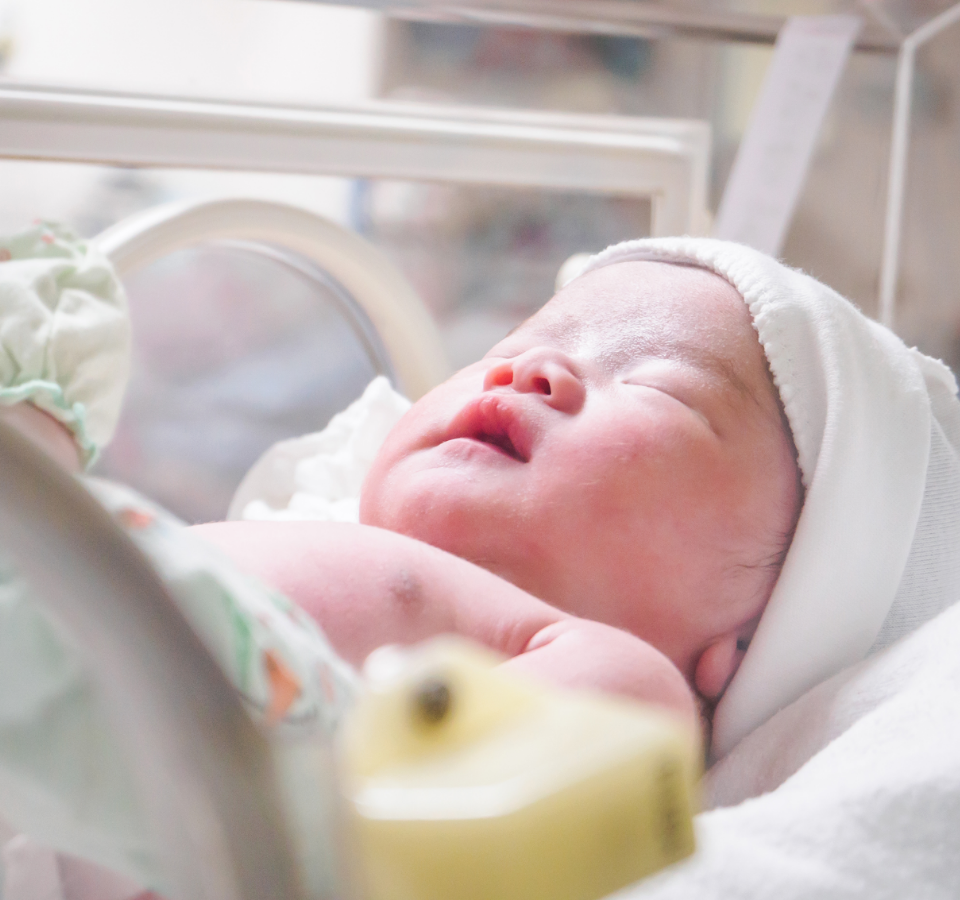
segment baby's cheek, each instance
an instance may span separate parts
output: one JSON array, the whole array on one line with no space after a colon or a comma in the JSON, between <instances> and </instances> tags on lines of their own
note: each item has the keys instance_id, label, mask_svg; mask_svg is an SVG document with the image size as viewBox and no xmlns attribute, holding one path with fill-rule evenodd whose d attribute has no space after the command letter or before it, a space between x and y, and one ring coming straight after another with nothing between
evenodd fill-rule
<instances>
[{"instance_id":1,"label":"baby's cheek","mask_svg":"<svg viewBox=\"0 0 960 900\"><path fill-rule=\"evenodd\" d=\"M782 554L790 539L802 504L802 488L791 444L778 430L775 436L768 435L763 447L763 452L756 455L744 454L728 489L731 527L739 537L744 550L757 560L766 562Z\"/></svg>"},{"instance_id":2,"label":"baby's cheek","mask_svg":"<svg viewBox=\"0 0 960 900\"><path fill-rule=\"evenodd\" d=\"M360 520L361 524L385 527L383 521L386 511L389 492L389 478L392 462L386 443L379 451L365 477L361 487L360 504Z\"/></svg>"},{"instance_id":3,"label":"baby's cheek","mask_svg":"<svg viewBox=\"0 0 960 900\"><path fill-rule=\"evenodd\" d=\"M403 502L397 493L405 481L397 470L419 444L423 443L424 421L420 406L428 398L424 398L404 415L390 431L377 452L361 486L360 523L385 527L390 527L385 523L391 514L392 509L402 508Z\"/></svg>"}]
</instances>

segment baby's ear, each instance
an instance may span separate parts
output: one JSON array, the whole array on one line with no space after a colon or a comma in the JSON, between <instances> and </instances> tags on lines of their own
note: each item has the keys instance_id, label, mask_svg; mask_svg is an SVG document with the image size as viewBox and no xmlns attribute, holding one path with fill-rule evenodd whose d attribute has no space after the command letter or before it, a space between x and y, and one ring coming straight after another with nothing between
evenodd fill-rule
<instances>
[{"instance_id":1,"label":"baby's ear","mask_svg":"<svg viewBox=\"0 0 960 900\"><path fill-rule=\"evenodd\" d=\"M719 698L736 671L745 653L745 644L739 631L726 634L715 639L701 654L696 666L694 676L694 685L699 694L710 702Z\"/></svg>"}]
</instances>

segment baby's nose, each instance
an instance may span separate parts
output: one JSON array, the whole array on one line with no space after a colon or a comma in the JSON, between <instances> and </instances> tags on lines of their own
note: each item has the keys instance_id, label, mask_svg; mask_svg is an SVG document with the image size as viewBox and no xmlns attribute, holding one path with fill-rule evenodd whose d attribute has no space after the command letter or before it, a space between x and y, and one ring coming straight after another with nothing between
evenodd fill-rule
<instances>
[{"instance_id":1,"label":"baby's nose","mask_svg":"<svg viewBox=\"0 0 960 900\"><path fill-rule=\"evenodd\" d=\"M519 393L536 393L542 395L549 406L569 414L576 414L585 402L586 389L573 361L562 352L547 348L533 348L514 358L494 364L486 373L484 379L484 390L508 386Z\"/></svg>"}]
</instances>

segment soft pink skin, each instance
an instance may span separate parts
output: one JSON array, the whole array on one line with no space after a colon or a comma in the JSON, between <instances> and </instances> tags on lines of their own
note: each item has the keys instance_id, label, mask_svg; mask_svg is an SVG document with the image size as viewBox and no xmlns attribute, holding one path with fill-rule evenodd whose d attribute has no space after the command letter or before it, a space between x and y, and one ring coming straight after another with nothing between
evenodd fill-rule
<instances>
[{"instance_id":1,"label":"soft pink skin","mask_svg":"<svg viewBox=\"0 0 960 900\"><path fill-rule=\"evenodd\" d=\"M654 647L625 632L603 624L572 617L473 564L417 540L375 527L314 522L229 522L197 526L192 531L230 554L238 567L275 586L316 618L341 656L358 665L374 649L386 643L409 644L443 632L466 636L511 658L504 665L560 686L593 689L656 703L680 714L691 726L696 724L698 711L691 691L675 666Z\"/></svg>"},{"instance_id":2,"label":"soft pink skin","mask_svg":"<svg viewBox=\"0 0 960 900\"><path fill-rule=\"evenodd\" d=\"M355 663L384 642L413 642L441 632L462 633L512 657L506 665L562 685L600 689L659 703L695 722L696 708L688 682L707 700L718 698L739 663L738 639L749 639L778 573L771 565L792 528L801 498L793 450L754 330L740 295L724 280L698 269L639 262L615 265L577 279L480 362L462 371L417 403L392 432L364 484L360 527L315 523L222 523L200 526L195 532L224 549L240 568L276 586L314 615L340 653ZM80 467L69 433L38 409L23 404L0 413L72 469Z\"/></svg>"},{"instance_id":3,"label":"soft pink skin","mask_svg":"<svg viewBox=\"0 0 960 900\"><path fill-rule=\"evenodd\" d=\"M627 630L662 651L706 699L717 698L743 658L737 642L750 637L778 573L772 565L794 525L799 499L797 468L764 357L743 300L730 284L705 270L648 262L627 262L579 277L478 363L462 371L421 399L391 432L363 486L361 521L416 538L480 565L561 610Z\"/></svg>"},{"instance_id":4,"label":"soft pink skin","mask_svg":"<svg viewBox=\"0 0 960 900\"><path fill-rule=\"evenodd\" d=\"M224 550L240 568L285 592L318 620L337 649L348 660L359 665L374 648L388 642L411 643L439 633L452 632L468 636L511 657L505 666L562 686L594 689L659 703L695 727L698 708L676 668L658 650L615 628L571 617L472 564L419 541L376 528L319 523L230 522L198 526L194 532ZM0 416L70 472L81 472L80 454L70 432L49 415L28 403L0 408Z\"/></svg>"}]
</instances>

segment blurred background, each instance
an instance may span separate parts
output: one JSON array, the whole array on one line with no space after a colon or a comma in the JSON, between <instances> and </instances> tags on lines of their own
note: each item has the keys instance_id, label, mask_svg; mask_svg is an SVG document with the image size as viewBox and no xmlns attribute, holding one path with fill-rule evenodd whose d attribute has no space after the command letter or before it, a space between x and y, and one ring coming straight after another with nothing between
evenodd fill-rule
<instances>
[{"instance_id":1,"label":"blurred background","mask_svg":"<svg viewBox=\"0 0 960 900\"><path fill-rule=\"evenodd\" d=\"M578 34L487 24L398 20L368 9L274 0L0 0L0 85L30 84L312 107L380 100L703 120L711 127L710 212L715 211L772 54L772 45L697 36ZM173 254L134 276L128 285L136 338L134 377L118 436L101 461L100 472L135 485L192 522L222 517L233 489L252 462L275 440L316 429L360 393L375 371L336 301L337 288L280 259L239 246L216 245ZM281 200L313 210L363 235L384 251L412 282L437 320L451 367L469 364L550 297L557 269L569 255L651 232L651 207L644 198L564 191L219 171L120 168L23 160L0 160L0 233L40 218L61 220L89 237L134 212L169 200L233 195ZM783 250L784 259L836 287L871 315L876 312L896 57L892 52L855 51L830 106ZM906 341L960 369L960 25L932 41L918 56L896 325ZM859 13L903 34L951 4L940 0L865 2L729 0L700 7L761 15Z\"/></svg>"}]
</instances>

